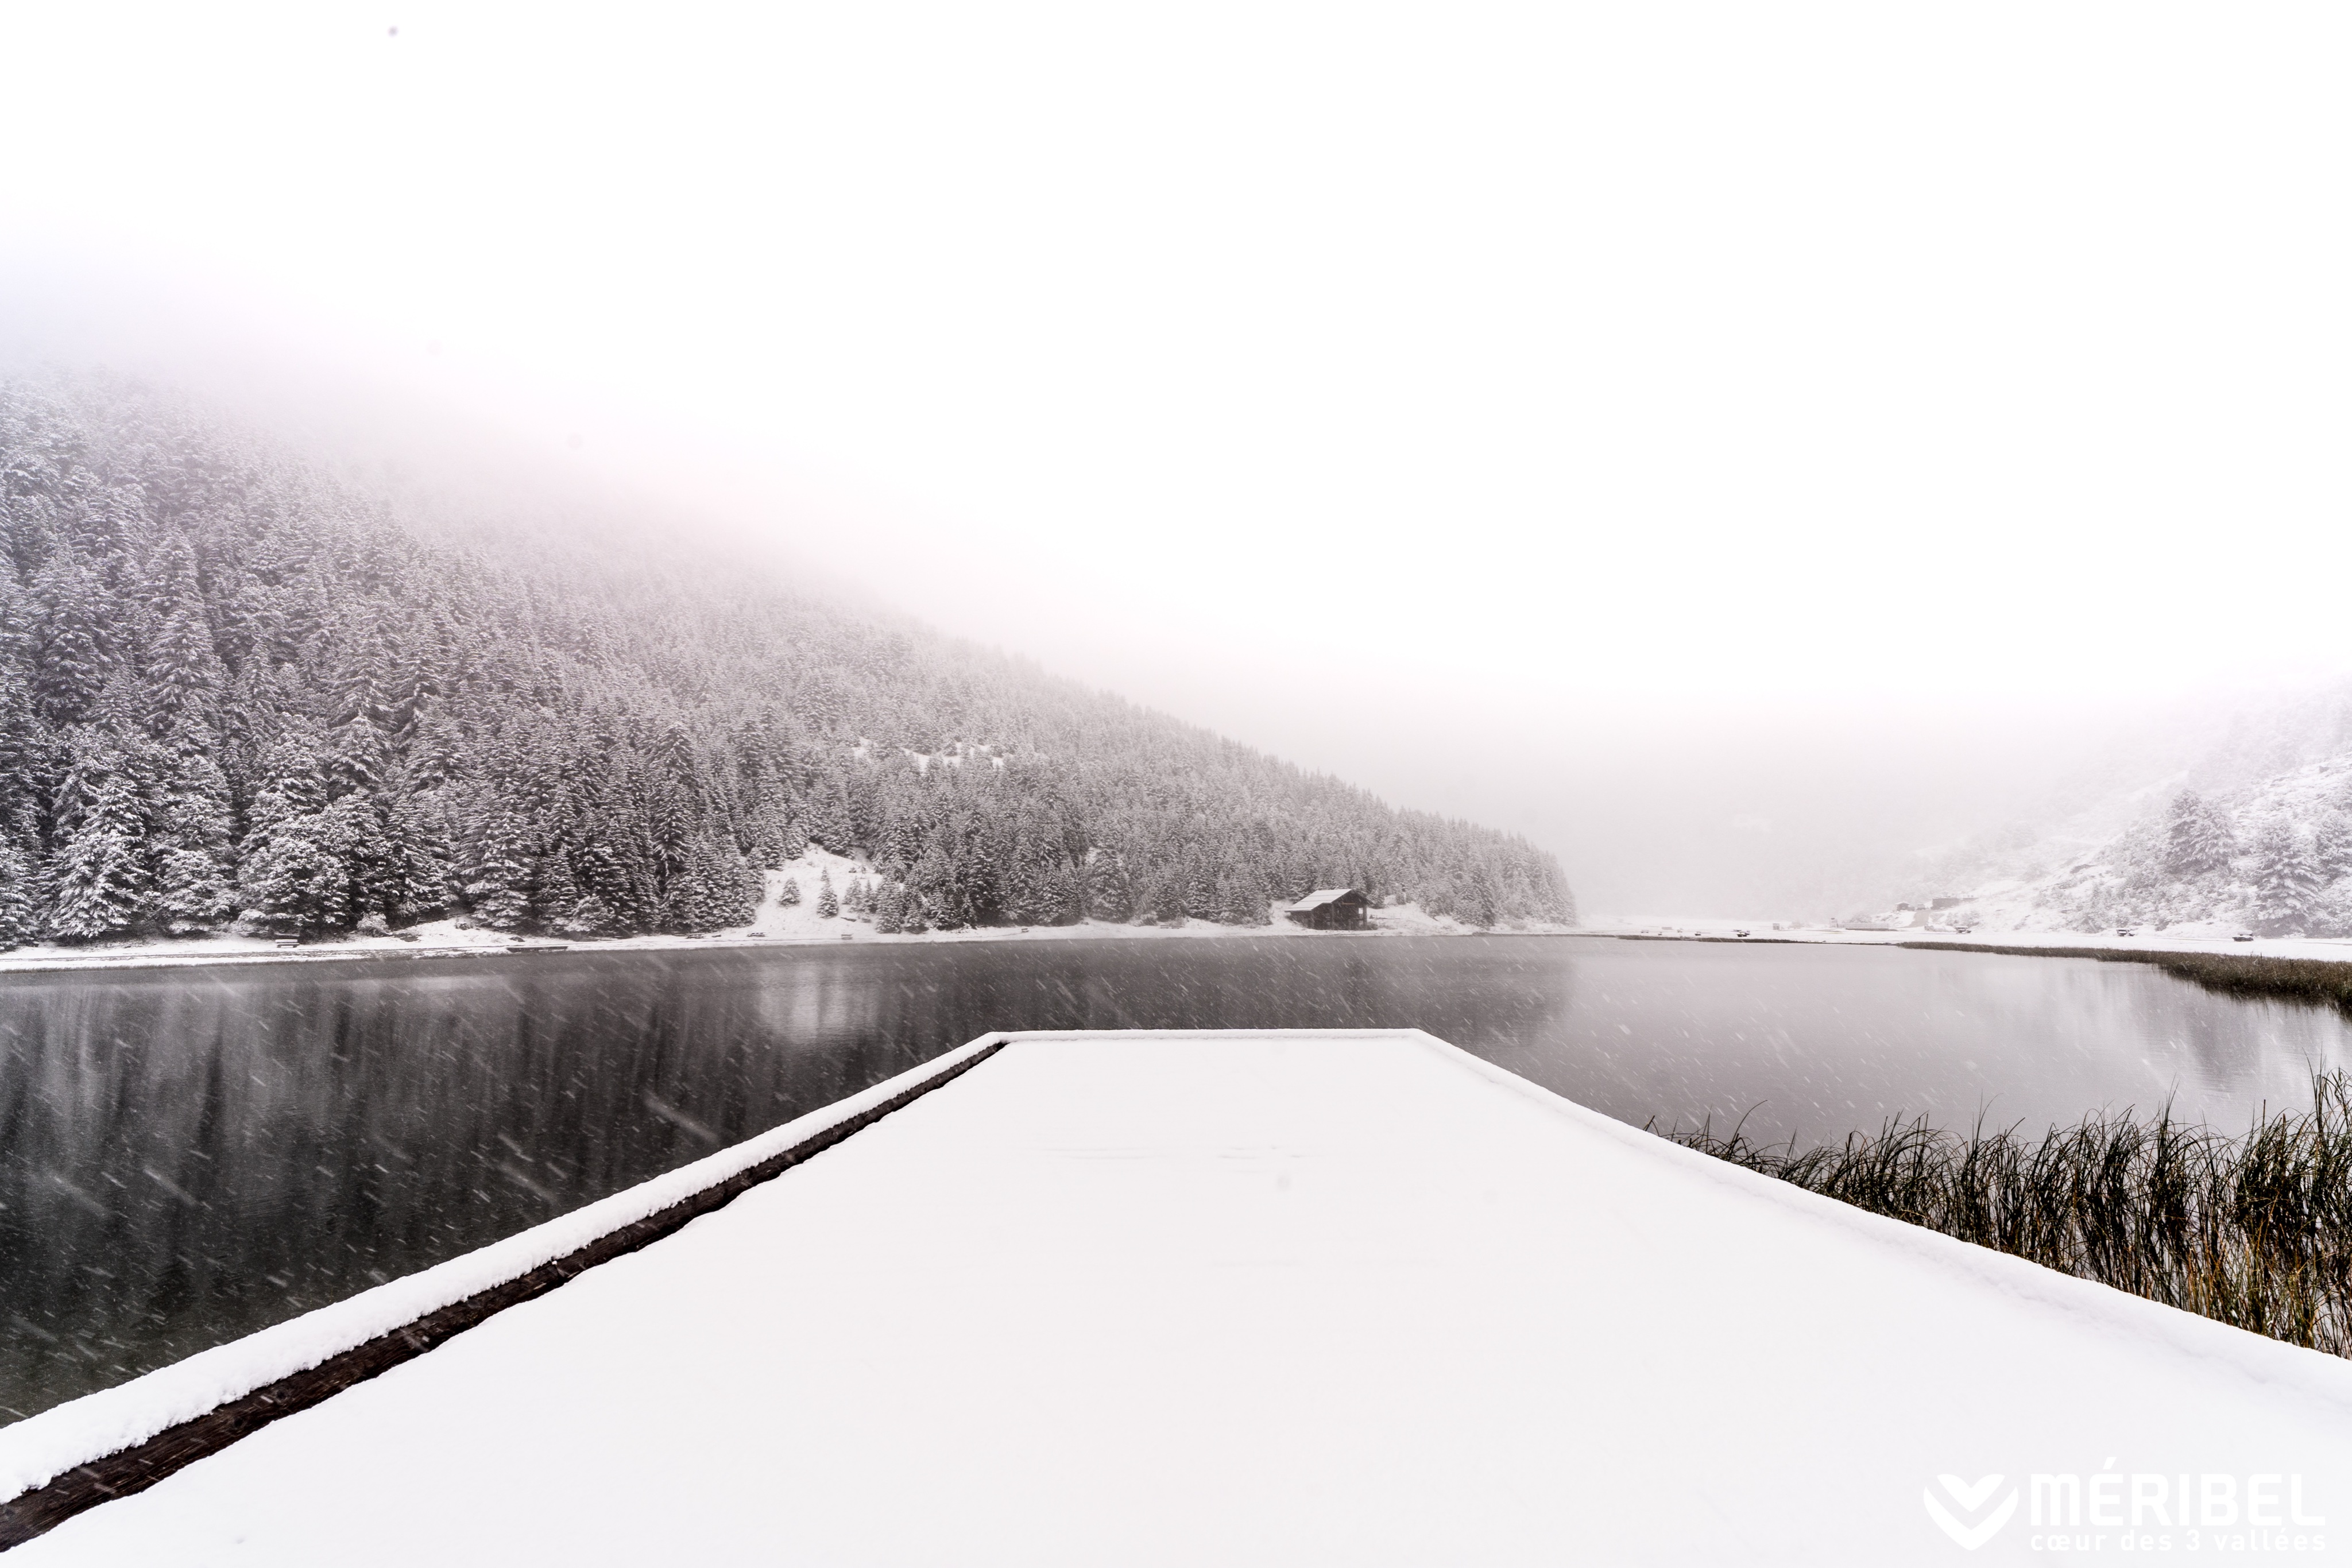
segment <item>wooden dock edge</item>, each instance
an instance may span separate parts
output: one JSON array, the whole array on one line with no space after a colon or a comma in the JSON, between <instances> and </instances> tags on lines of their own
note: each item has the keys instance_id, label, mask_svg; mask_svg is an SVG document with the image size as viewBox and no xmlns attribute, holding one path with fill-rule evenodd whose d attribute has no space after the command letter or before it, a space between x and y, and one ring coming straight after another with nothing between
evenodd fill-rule
<instances>
[{"instance_id":1,"label":"wooden dock edge","mask_svg":"<svg viewBox=\"0 0 2352 1568\"><path fill-rule=\"evenodd\" d=\"M268 1425L415 1357L504 1310L552 1290L595 1265L646 1247L967 1072L1007 1043L1002 1034L963 1061L662 1210L628 1224L507 1281L466 1298L154 1435L144 1441L74 1468L0 1504L0 1552L23 1543L102 1503L137 1493Z\"/></svg>"}]
</instances>

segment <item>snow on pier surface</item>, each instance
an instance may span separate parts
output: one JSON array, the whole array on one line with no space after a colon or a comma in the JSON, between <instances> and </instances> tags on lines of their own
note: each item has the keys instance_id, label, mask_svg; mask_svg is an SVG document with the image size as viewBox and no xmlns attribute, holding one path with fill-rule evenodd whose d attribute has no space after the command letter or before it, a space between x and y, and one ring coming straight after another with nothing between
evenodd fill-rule
<instances>
[{"instance_id":1,"label":"snow on pier surface","mask_svg":"<svg viewBox=\"0 0 2352 1568\"><path fill-rule=\"evenodd\" d=\"M2229 1477L2241 1542L2258 1528L2352 1550L2352 1367L1802 1194L1607 1121L1419 1033L1024 1035L964 1075L688 1227L19 1549L10 1564L775 1564L1884 1563L2043 1560L2026 1498L1973 1555L1929 1515L1922 1492L1979 1526L2036 1472L2077 1478L2085 1521L2113 1495L2117 1518L2189 1551L2168 1483L2161 1524L2124 1479Z\"/></svg>"}]
</instances>

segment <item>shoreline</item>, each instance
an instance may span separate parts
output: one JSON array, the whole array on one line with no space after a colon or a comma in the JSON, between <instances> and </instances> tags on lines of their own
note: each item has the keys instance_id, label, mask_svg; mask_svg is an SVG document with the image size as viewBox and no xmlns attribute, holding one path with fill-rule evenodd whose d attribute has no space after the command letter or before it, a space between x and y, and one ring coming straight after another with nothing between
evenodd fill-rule
<instances>
[{"instance_id":1,"label":"shoreline","mask_svg":"<svg viewBox=\"0 0 2352 1568\"><path fill-rule=\"evenodd\" d=\"M1475 928L1403 906L1376 915L1372 930L1359 932L1316 931L1278 919L1262 926L1238 926L1195 919L1176 927L1089 920L1066 925L992 926L908 934L878 934L863 921L845 915L838 929L756 936L740 928L705 936L669 935L563 939L454 928L438 921L412 941L394 936L331 938L284 948L263 937L157 938L78 950L45 945L0 954L0 980L13 975L345 963L373 959L457 960L494 957L827 947L847 941L861 946L1052 941L1541 936L1739 946L1860 946L2143 962L2184 975L2192 967L2219 973L2233 960L2352 966L2352 939L2282 937L2239 943L2225 937L2116 936L2110 933L2018 932L1958 934L1916 928L1883 932L1773 929L1761 921L1742 929L1732 925L1633 929L1613 924ZM2309 994L2309 985L2224 986L2247 993Z\"/></svg>"},{"instance_id":2,"label":"shoreline","mask_svg":"<svg viewBox=\"0 0 2352 1568\"><path fill-rule=\"evenodd\" d=\"M1759 936L1752 926L1744 937L1735 930L1591 931L1586 934L1630 941L1867 946L1936 952L1977 952L2000 956L2088 959L2096 962L2141 964L2210 991L2246 999L2277 1000L2333 1009L2352 1016L2352 939L2283 937L2245 941L2212 936L2123 936L2110 933L1958 933L1913 928L1890 932L1779 931Z\"/></svg>"},{"instance_id":3,"label":"shoreline","mask_svg":"<svg viewBox=\"0 0 2352 1568\"><path fill-rule=\"evenodd\" d=\"M1280 921L1262 926L1235 926L1190 920L1182 927L1140 926L1095 920L1060 926L982 927L910 934L880 934L856 921L835 934L763 936L725 933L706 936L660 935L616 938L554 939L482 932L478 940L404 941L397 937L348 937L283 947L253 938L163 939L79 951L45 948L0 954L0 979L17 975L323 964L397 959L415 961L720 950L749 951L839 946L845 940L862 947L896 945L1093 940L1186 940L1606 935L1560 926L1483 930L1425 920L1413 925L1378 925L1367 932L1319 932Z\"/></svg>"},{"instance_id":4,"label":"shoreline","mask_svg":"<svg viewBox=\"0 0 2352 1568\"><path fill-rule=\"evenodd\" d=\"M1482 934L1449 915L1433 915L1412 902L1375 907L1370 932L1320 932L1295 925L1286 918L1289 904L1276 901L1267 925L1244 927L1192 917L1174 926L1087 919L1063 925L992 925L884 934L874 929L869 912L852 906L849 890L876 883L869 862L810 845L801 856L761 872L761 891L749 919L707 933L573 937L524 935L480 928L465 916L451 914L382 936L342 935L281 946L277 937L218 934L178 938L157 936L107 940L83 947L43 942L0 953L0 979L11 974L334 962L394 957L416 960L584 953L751 949L832 945L846 939L858 945L1092 939L1277 937L1285 939L1323 936L1463 936ZM1570 926L1530 924L1515 928L1518 934L1570 934ZM842 902L835 915L819 915L820 894L829 887Z\"/></svg>"},{"instance_id":5,"label":"shoreline","mask_svg":"<svg viewBox=\"0 0 2352 1568\"><path fill-rule=\"evenodd\" d=\"M2261 958L2352 964L2352 938L2286 936L2239 941L2225 934L2144 931L2130 937L2118 936L2112 928L2095 932L2025 930L1958 932L1915 925L1881 932L1817 927L1775 928L1770 921L1737 922L1712 918L1683 924L1604 919L1578 929L1577 934L1625 940L1713 942L1732 945L1790 944L1984 951L2018 956L2116 956L2151 959L2158 956Z\"/></svg>"}]
</instances>

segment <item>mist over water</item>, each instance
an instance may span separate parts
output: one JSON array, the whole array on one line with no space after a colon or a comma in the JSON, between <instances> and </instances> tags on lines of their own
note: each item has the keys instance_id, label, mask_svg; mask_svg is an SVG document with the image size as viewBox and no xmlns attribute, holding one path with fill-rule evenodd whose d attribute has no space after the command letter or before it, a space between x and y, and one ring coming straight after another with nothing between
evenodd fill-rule
<instances>
[{"instance_id":1,"label":"mist over water","mask_svg":"<svg viewBox=\"0 0 2352 1568\"><path fill-rule=\"evenodd\" d=\"M1359 941L1052 942L663 952L7 977L0 991L0 1415L11 1420L488 1243L813 1110L993 1029L1420 1027L1619 1119L1823 1140L1910 1113L1946 1125L2068 1123L2095 1109L2163 1103L2234 1132L2259 1106L2299 1103L2311 1069L2352 1064L2352 1030L2333 1012L2217 998L2145 967L1955 953L1494 937Z\"/></svg>"}]
</instances>

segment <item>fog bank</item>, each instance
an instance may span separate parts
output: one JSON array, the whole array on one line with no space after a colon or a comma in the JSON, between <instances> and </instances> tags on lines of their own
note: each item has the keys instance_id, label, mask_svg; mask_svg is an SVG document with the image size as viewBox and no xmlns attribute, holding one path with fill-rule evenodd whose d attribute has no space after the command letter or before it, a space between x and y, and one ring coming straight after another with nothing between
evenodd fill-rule
<instances>
[{"instance_id":1,"label":"fog bank","mask_svg":"<svg viewBox=\"0 0 2352 1568\"><path fill-rule=\"evenodd\" d=\"M537 470L705 519L834 583L1423 807L1521 831L1560 854L1586 908L1810 913L1863 895L1892 856L1998 826L2167 714L2341 673L2347 395L2352 224L2340 203L2352 141L2342 15L1993 5L1940 16L1841 5L1567 9L1213 7L1112 16L1084 7L796 6L652 24L628 12L424 5L12 16L0 131L27 157L0 209L0 354L140 364L313 416L328 383L432 415L352 414L361 438L452 463L440 419Z\"/></svg>"}]
</instances>

